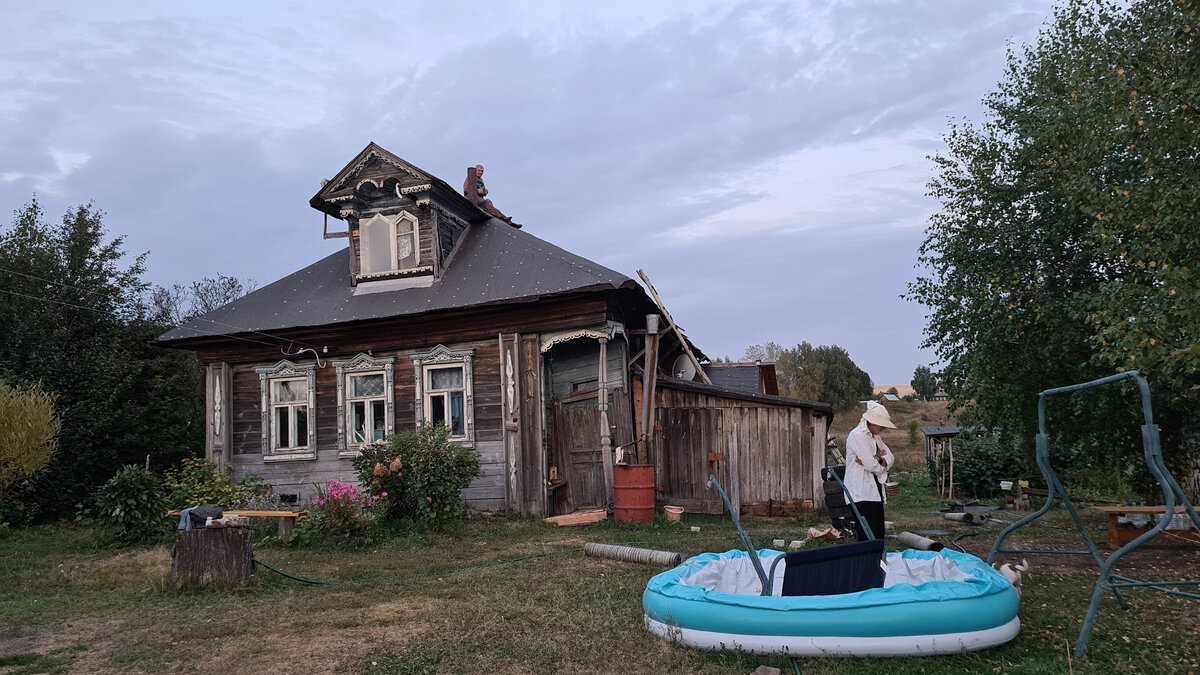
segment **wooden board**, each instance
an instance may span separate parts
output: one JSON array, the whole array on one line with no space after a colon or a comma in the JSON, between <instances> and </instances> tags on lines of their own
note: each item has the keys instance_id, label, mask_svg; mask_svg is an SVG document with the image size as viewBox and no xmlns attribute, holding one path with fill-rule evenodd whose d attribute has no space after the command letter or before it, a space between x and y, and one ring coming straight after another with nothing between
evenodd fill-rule
<instances>
[{"instance_id":1,"label":"wooden board","mask_svg":"<svg viewBox=\"0 0 1200 675\"><path fill-rule=\"evenodd\" d=\"M578 512L564 515L545 518L544 521L553 524L558 527L565 526L576 526L587 525L607 519L607 512L604 510L593 510L595 511Z\"/></svg>"}]
</instances>

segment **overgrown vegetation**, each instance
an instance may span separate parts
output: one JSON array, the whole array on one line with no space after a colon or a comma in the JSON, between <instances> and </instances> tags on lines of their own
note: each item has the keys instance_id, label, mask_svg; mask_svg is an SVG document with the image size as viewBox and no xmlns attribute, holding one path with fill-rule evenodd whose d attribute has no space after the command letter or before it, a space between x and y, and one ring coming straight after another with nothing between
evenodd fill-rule
<instances>
[{"instance_id":1,"label":"overgrown vegetation","mask_svg":"<svg viewBox=\"0 0 1200 675\"><path fill-rule=\"evenodd\" d=\"M1068 0L1033 44L1012 49L1005 77L984 101L988 117L980 124L956 123L945 136L947 151L935 158L936 174L929 189L943 206L931 219L918 263L926 270L909 288L908 298L930 307L925 346L934 347L944 364L944 386L959 404L969 404L965 423L1003 428L1004 432L1031 440L1037 427L1036 392L1138 368L1149 374L1166 459L1194 500L1200 500L1200 258L1200 75L1196 60L1200 10L1195 0ZM1054 401L1047 412L1060 446L1078 448L1080 458L1105 471L1139 460L1140 433L1107 434L1110 421L1139 415L1134 387L1115 387Z\"/></svg>"},{"instance_id":2,"label":"overgrown vegetation","mask_svg":"<svg viewBox=\"0 0 1200 675\"><path fill-rule=\"evenodd\" d=\"M168 489L162 478L141 466L129 465L120 470L97 491L95 498L97 520L102 530L110 533L113 539L128 543L148 541L162 536L170 528L164 517L169 506Z\"/></svg>"},{"instance_id":3,"label":"overgrown vegetation","mask_svg":"<svg viewBox=\"0 0 1200 675\"><path fill-rule=\"evenodd\" d=\"M0 379L0 478L0 504L4 503L4 498L9 489L34 476L48 464L57 447L57 437L62 424L55 410L55 395L43 390L40 384L23 387L14 387ZM0 523L4 523L3 511L0 509Z\"/></svg>"},{"instance_id":4,"label":"overgrown vegetation","mask_svg":"<svg viewBox=\"0 0 1200 675\"><path fill-rule=\"evenodd\" d=\"M479 456L472 450L449 442L449 433L444 425L422 426L391 437L385 441L367 445L353 462L360 482L372 495L383 496L386 492L386 517L390 520L405 520L424 526L439 524L460 517L465 512L460 493L480 474Z\"/></svg>"}]
</instances>

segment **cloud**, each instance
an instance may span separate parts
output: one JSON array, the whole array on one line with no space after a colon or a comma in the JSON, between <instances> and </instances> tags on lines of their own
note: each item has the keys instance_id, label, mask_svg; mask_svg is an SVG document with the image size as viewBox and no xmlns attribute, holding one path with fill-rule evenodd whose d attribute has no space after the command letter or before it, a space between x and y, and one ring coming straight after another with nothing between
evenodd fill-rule
<instances>
[{"instance_id":1,"label":"cloud","mask_svg":"<svg viewBox=\"0 0 1200 675\"><path fill-rule=\"evenodd\" d=\"M335 13L318 3L199 5L140 2L93 5L49 1L8 7L0 35L0 205L15 209L37 191L50 213L93 199L131 251L151 250L149 278L164 285L222 273L273 281L343 245L320 239L321 217L306 205L322 178L331 176L372 140L455 185L468 164L486 163L493 200L536 235L628 274L647 268L673 313L708 353L735 355L755 341L837 343L858 354L890 354L867 370L886 383L928 359L918 348L922 310L895 297L910 277L924 217L936 206L924 197L926 155L937 151L947 117L978 116L980 99L1000 79L1007 42L1030 39L1049 12L1051 0L1014 3L734 2L647 3L623 0L585 5L498 2L450 13L436 3L341 3ZM856 311L868 299L876 300L886 326L863 332ZM873 239L888 243L879 249L858 246Z\"/></svg>"}]
</instances>

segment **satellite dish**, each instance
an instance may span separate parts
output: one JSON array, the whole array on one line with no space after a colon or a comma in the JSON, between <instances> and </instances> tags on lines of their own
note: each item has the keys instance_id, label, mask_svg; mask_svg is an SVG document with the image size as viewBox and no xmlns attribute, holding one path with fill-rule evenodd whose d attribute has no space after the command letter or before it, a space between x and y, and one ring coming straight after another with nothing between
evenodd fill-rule
<instances>
[{"instance_id":1,"label":"satellite dish","mask_svg":"<svg viewBox=\"0 0 1200 675\"><path fill-rule=\"evenodd\" d=\"M681 354L674 362L672 368L672 376L682 380L689 381L693 380L697 373L695 366L686 354Z\"/></svg>"}]
</instances>

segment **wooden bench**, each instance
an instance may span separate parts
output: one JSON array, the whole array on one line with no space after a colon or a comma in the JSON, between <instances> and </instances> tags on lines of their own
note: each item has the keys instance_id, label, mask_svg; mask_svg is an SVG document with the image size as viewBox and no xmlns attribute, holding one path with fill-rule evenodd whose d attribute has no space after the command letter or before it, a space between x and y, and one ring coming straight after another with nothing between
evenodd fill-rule
<instances>
[{"instance_id":1,"label":"wooden bench","mask_svg":"<svg viewBox=\"0 0 1200 675\"><path fill-rule=\"evenodd\" d=\"M1120 515L1145 514L1153 516L1165 514L1165 506L1135 506L1094 506L1094 510L1109 515L1109 526L1108 539L1110 547L1115 550L1146 532L1152 528L1120 528L1118 520ZM1185 530L1165 530L1155 537L1155 540L1183 540L1200 542L1200 532L1193 529ZM1186 513L1184 506L1178 506L1174 509L1176 514Z\"/></svg>"},{"instance_id":2,"label":"wooden bench","mask_svg":"<svg viewBox=\"0 0 1200 675\"><path fill-rule=\"evenodd\" d=\"M223 514L251 517L273 517L278 519L278 537L287 538L291 536L296 518L305 516L309 513L305 511L296 512L284 511L227 510ZM177 517L181 516L182 510L177 509L168 511L167 515Z\"/></svg>"}]
</instances>

